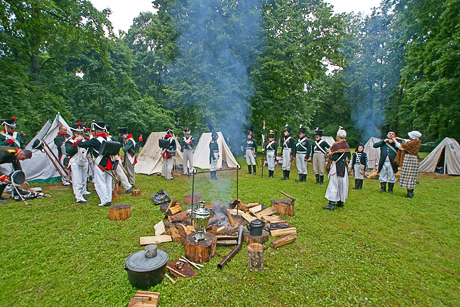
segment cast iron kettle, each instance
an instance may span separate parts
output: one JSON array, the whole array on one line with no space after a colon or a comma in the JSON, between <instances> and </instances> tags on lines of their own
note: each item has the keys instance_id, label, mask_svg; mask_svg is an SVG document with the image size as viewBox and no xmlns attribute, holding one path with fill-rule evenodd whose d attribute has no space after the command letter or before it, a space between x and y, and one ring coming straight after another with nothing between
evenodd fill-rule
<instances>
[{"instance_id":1,"label":"cast iron kettle","mask_svg":"<svg viewBox=\"0 0 460 307\"><path fill-rule=\"evenodd\" d=\"M265 225L266 224L262 221L258 219L251 221L249 225L247 225L247 229L249 230L251 236L261 236L262 234L263 229Z\"/></svg>"},{"instance_id":2,"label":"cast iron kettle","mask_svg":"<svg viewBox=\"0 0 460 307\"><path fill-rule=\"evenodd\" d=\"M147 245L144 250L139 251L130 255L125 262L125 269L127 272L129 281L134 288L147 289L159 283L163 280L166 271L166 267L169 257L166 252L158 249L156 245Z\"/></svg>"}]
</instances>

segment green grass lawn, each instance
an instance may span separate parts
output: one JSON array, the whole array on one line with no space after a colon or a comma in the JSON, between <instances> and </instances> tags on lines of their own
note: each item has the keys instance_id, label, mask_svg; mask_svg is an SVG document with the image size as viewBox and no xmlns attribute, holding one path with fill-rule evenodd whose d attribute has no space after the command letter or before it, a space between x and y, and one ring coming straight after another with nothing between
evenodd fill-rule
<instances>
[{"instance_id":1,"label":"green grass lawn","mask_svg":"<svg viewBox=\"0 0 460 307\"><path fill-rule=\"evenodd\" d=\"M355 180L351 176L349 197L344 207L331 212L320 208L328 203L324 196L327 185L315 185L310 164L306 183L296 183L297 173L293 166L290 180L281 181L282 173L280 166L275 170L275 178L268 178L267 168L262 179L259 166L257 176L245 174L247 165L240 158L239 196L243 201L270 204L270 200L284 198L278 191L282 190L296 198L295 217L286 218L298 231L297 241L276 250L265 250L265 270L261 272L250 272L247 267L246 245L220 272L216 267L232 247L218 247L214 257L193 279L179 279L176 286L161 283L149 290L161 292L160 306L444 306L460 306L460 249L459 220L460 178L437 174L421 175L413 199L403 198L407 191L396 186L394 195L377 193L379 186L378 180L365 180L363 191L351 190ZM11 201L1 206L0 283L0 306L125 306L136 291L129 283L124 268L124 260L131 254L144 248L139 245L139 236L154 235L153 226L163 218L160 209L149 200L149 196L162 189L181 202L183 194L190 193L192 179L177 175L173 181L166 181L162 177L137 175L137 185L142 191L142 197L122 195L117 203L128 203L132 205L132 217L125 221L114 222L108 219L108 208L97 207L98 199L94 193L88 197L89 204L77 204L69 187L51 184L40 184L53 198L31 200L26 208L22 202ZM211 181L208 174L195 176L195 189L208 203L215 199L229 203L236 195L236 172L218 172L219 182ZM162 243L159 248L166 251L172 260L184 254L184 246L178 243Z\"/></svg>"}]
</instances>

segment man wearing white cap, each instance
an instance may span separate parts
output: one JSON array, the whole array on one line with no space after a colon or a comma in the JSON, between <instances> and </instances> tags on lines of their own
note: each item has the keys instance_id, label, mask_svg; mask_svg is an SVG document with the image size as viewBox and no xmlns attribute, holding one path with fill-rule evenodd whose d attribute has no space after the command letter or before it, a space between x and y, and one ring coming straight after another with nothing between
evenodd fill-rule
<instances>
[{"instance_id":1,"label":"man wearing white cap","mask_svg":"<svg viewBox=\"0 0 460 307\"><path fill-rule=\"evenodd\" d=\"M395 159L396 163L401 166L400 187L407 188L407 193L406 198L412 198L414 195L414 188L415 190L418 174L418 169L419 165L418 158L418 153L421 147L421 142L420 137L423 135L417 131L412 131L408 133L410 140L403 140L400 138L393 139L396 141L396 139L404 141L405 142L401 144L397 142L395 144L399 150L397 155Z\"/></svg>"}]
</instances>

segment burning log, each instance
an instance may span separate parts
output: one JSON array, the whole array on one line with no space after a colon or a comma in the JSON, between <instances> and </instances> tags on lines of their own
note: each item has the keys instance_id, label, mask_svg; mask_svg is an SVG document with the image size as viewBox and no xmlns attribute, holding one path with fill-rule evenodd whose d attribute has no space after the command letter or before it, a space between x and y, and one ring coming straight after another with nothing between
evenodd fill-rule
<instances>
[{"instance_id":1,"label":"burning log","mask_svg":"<svg viewBox=\"0 0 460 307\"><path fill-rule=\"evenodd\" d=\"M289 234L297 234L295 226L290 228L284 229L271 230L270 232L271 236L275 237L278 236L283 236Z\"/></svg>"},{"instance_id":2,"label":"burning log","mask_svg":"<svg viewBox=\"0 0 460 307\"><path fill-rule=\"evenodd\" d=\"M296 234L287 234L275 240L270 243L270 247L274 249L292 242L297 238Z\"/></svg>"},{"instance_id":3,"label":"burning log","mask_svg":"<svg viewBox=\"0 0 460 307\"><path fill-rule=\"evenodd\" d=\"M220 262L217 266L218 269L222 270L225 265L238 253L241 248L242 244L242 240L243 230L244 228L241 224L239 227L238 239L237 246Z\"/></svg>"},{"instance_id":4,"label":"burning log","mask_svg":"<svg viewBox=\"0 0 460 307\"><path fill-rule=\"evenodd\" d=\"M108 218L111 220L119 221L121 220L125 220L131 217L131 206L128 204L116 204L118 205L114 205L110 206L109 210L109 214Z\"/></svg>"},{"instance_id":5,"label":"burning log","mask_svg":"<svg viewBox=\"0 0 460 307\"><path fill-rule=\"evenodd\" d=\"M189 215L190 211L188 210L186 211L181 212L174 214L176 215L168 216L168 221L171 222L181 222L189 218Z\"/></svg>"},{"instance_id":6,"label":"burning log","mask_svg":"<svg viewBox=\"0 0 460 307\"><path fill-rule=\"evenodd\" d=\"M195 237L196 231L186 236L185 248L186 256L190 261L201 263L210 261L213 256L214 256L216 248L217 239L214 235L210 233L206 233L204 240L195 241Z\"/></svg>"},{"instance_id":7,"label":"burning log","mask_svg":"<svg viewBox=\"0 0 460 307\"><path fill-rule=\"evenodd\" d=\"M264 259L263 255L264 249L263 245L258 243L253 243L249 245L248 246L248 268L252 271L262 271L264 267L263 268Z\"/></svg>"},{"instance_id":8,"label":"burning log","mask_svg":"<svg viewBox=\"0 0 460 307\"><path fill-rule=\"evenodd\" d=\"M225 210L225 211L229 220L230 223L233 227L235 224L235 222L229 211L226 209Z\"/></svg>"},{"instance_id":9,"label":"burning log","mask_svg":"<svg viewBox=\"0 0 460 307\"><path fill-rule=\"evenodd\" d=\"M172 240L171 236L167 235L161 235L159 236L154 236L140 237L140 245L156 244L161 243L167 242L171 242Z\"/></svg>"},{"instance_id":10,"label":"burning log","mask_svg":"<svg viewBox=\"0 0 460 307\"><path fill-rule=\"evenodd\" d=\"M263 244L269 240L270 235L268 231L264 230L262 231L262 235L258 236L255 236L251 235L249 231L245 229L243 233L243 238L246 244L249 245L253 243L256 243Z\"/></svg>"},{"instance_id":11,"label":"burning log","mask_svg":"<svg viewBox=\"0 0 460 307\"><path fill-rule=\"evenodd\" d=\"M155 225L154 224L155 236L163 235L166 234L165 226L163 221L160 221L160 222Z\"/></svg>"}]
</instances>

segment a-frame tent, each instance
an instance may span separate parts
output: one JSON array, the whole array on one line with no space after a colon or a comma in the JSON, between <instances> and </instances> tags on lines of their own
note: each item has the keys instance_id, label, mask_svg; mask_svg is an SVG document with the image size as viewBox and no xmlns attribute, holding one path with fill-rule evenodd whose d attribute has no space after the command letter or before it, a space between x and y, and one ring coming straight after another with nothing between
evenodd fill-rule
<instances>
[{"instance_id":1,"label":"a-frame tent","mask_svg":"<svg viewBox=\"0 0 460 307\"><path fill-rule=\"evenodd\" d=\"M367 155L368 159L368 169L374 169L378 165L380 158L380 148L375 148L373 147L374 143L380 142L381 140L380 138L374 137L370 137L368 141L365 143L364 147L364 151Z\"/></svg>"},{"instance_id":2,"label":"a-frame tent","mask_svg":"<svg viewBox=\"0 0 460 307\"><path fill-rule=\"evenodd\" d=\"M155 174L162 174L163 164L162 150L159 146L159 139L165 136L166 132L152 132L147 139L138 157L137 162L135 166L135 173L150 175ZM174 161L174 165L183 165L183 155L180 149L179 143L176 137L174 136L177 148L175 156L173 157Z\"/></svg>"},{"instance_id":3,"label":"a-frame tent","mask_svg":"<svg viewBox=\"0 0 460 307\"><path fill-rule=\"evenodd\" d=\"M26 180L29 182L52 182L56 180L60 181L61 176L49 158L45 153L35 149L33 152L32 158L27 160L21 161L21 166L26 176ZM53 122L48 120L34 138L27 144L26 149L31 150L33 142L37 139L42 139L54 153L57 157L57 148L54 143L54 139L58 133L59 127L63 125L68 127L69 134L70 132L69 126L58 112ZM3 164L1 167L5 174L10 174L13 170L11 164Z\"/></svg>"},{"instance_id":4,"label":"a-frame tent","mask_svg":"<svg viewBox=\"0 0 460 307\"><path fill-rule=\"evenodd\" d=\"M210 169L209 155L210 153L209 144L211 140L211 133L203 133L200 138L197 146L195 150L193 159L194 167L205 169ZM217 169L221 169L224 162L228 168L235 168L239 166L237 162L230 149L226 143L224 138L221 132L218 132L219 137L217 141L219 148L219 159L217 165Z\"/></svg>"},{"instance_id":5,"label":"a-frame tent","mask_svg":"<svg viewBox=\"0 0 460 307\"><path fill-rule=\"evenodd\" d=\"M425 159L423 159L419 166L419 172L435 172L436 168L441 167L444 174L456 175L460 175L460 145L455 139L446 137L436 147Z\"/></svg>"}]
</instances>

